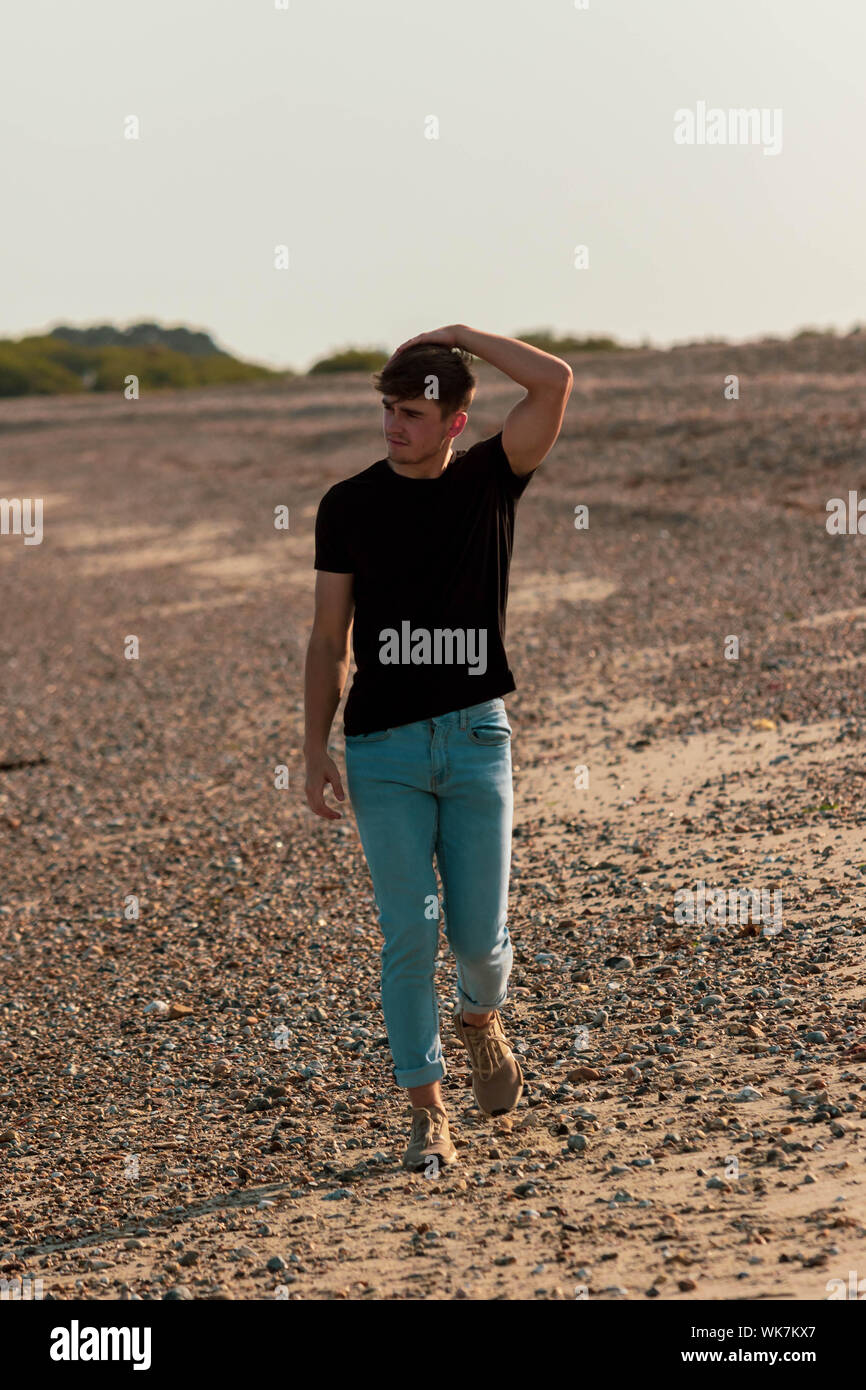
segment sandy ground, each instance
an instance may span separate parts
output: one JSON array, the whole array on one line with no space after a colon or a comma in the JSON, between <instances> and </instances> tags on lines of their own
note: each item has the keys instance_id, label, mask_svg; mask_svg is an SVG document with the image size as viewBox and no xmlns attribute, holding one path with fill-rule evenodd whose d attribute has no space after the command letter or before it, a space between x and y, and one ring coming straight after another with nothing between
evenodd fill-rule
<instances>
[{"instance_id":1,"label":"sandy ground","mask_svg":"<svg viewBox=\"0 0 866 1390\"><path fill-rule=\"evenodd\" d=\"M519 504L508 629L516 811L510 922L516 961L504 1021L529 1083L514 1115L487 1121L473 1105L467 1060L450 1028L454 969L444 938L438 972L449 1115L461 1162L431 1179L400 1170L408 1123L405 1096L393 1085L378 992L379 938L370 884L350 809L339 824L315 821L303 800L301 673L312 602L312 519L324 488L382 456L375 396L362 377L123 400L32 399L0 403L0 496L44 498L44 541L0 536L0 640L4 709L0 753L0 1276L41 1282L43 1298L824 1300L866 1277L866 1016L863 669L866 596L864 537L827 534L826 500L865 486L866 342L854 337L579 358L563 436ZM780 906L778 920L678 921L676 895L699 886L754 890ZM518 392L484 368L468 440L495 432ZM740 400L723 399L724 376L740 375ZM576 505L589 505L589 529L574 529ZM278 505L289 507L289 531L273 528Z\"/></svg>"}]
</instances>

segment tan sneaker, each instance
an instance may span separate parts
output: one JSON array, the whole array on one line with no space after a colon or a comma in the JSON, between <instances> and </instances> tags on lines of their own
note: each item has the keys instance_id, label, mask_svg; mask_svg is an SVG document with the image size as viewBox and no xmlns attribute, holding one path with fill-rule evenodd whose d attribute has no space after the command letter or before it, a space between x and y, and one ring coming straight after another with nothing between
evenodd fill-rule
<instances>
[{"instance_id":1,"label":"tan sneaker","mask_svg":"<svg viewBox=\"0 0 866 1390\"><path fill-rule=\"evenodd\" d=\"M412 1126L410 1140L402 1161L402 1167L415 1172L424 1171L432 1175L437 1172L439 1166L446 1166L458 1161L458 1153L450 1138L447 1116L444 1111L434 1107L412 1107Z\"/></svg>"},{"instance_id":2,"label":"tan sneaker","mask_svg":"<svg viewBox=\"0 0 866 1390\"><path fill-rule=\"evenodd\" d=\"M508 1045L498 1011L494 1011L493 1016L483 1028L464 1024L461 1007L454 1016L455 1030L469 1052L472 1069L472 1088L478 1106L486 1115L493 1116L507 1113L515 1108L523 1092L524 1080L520 1064Z\"/></svg>"}]
</instances>

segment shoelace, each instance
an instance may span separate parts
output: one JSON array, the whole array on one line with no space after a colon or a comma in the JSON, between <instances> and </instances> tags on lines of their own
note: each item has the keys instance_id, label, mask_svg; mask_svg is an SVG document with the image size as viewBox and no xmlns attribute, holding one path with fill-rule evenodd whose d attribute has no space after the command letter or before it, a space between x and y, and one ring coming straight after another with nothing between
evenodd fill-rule
<instances>
[{"instance_id":1,"label":"shoelace","mask_svg":"<svg viewBox=\"0 0 866 1390\"><path fill-rule=\"evenodd\" d=\"M414 1112L411 1140L422 1140L425 1144L433 1141L438 1136L438 1132L442 1126L443 1117L440 1112L423 1108Z\"/></svg>"},{"instance_id":2,"label":"shoelace","mask_svg":"<svg viewBox=\"0 0 866 1390\"><path fill-rule=\"evenodd\" d=\"M501 1039L492 1033L493 1024L489 1024L485 1030L474 1030L467 1028L466 1033L473 1066L479 1073L482 1080L490 1080L506 1059Z\"/></svg>"}]
</instances>

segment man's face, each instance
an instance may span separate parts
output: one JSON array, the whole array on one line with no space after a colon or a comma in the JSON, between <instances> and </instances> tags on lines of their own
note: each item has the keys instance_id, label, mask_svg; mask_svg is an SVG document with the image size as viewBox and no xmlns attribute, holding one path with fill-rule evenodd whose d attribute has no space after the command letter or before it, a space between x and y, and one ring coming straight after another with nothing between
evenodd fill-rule
<instances>
[{"instance_id":1,"label":"man's face","mask_svg":"<svg viewBox=\"0 0 866 1390\"><path fill-rule=\"evenodd\" d=\"M443 419L438 402L423 397L405 400L383 395L383 430L388 449L388 457L393 463L410 464L426 461L462 432L468 418L466 412L458 412Z\"/></svg>"}]
</instances>

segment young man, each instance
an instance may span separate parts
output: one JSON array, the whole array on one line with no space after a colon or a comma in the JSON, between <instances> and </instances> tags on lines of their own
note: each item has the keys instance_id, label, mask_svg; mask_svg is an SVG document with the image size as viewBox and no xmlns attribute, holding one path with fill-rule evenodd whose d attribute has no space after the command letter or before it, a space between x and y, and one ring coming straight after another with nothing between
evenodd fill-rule
<instances>
[{"instance_id":1,"label":"young man","mask_svg":"<svg viewBox=\"0 0 866 1390\"><path fill-rule=\"evenodd\" d=\"M566 362L519 341L455 325L415 336L399 347L373 383L382 394L387 457L328 489L316 518L316 607L306 664L306 796L312 811L327 819L342 818L323 798L327 784L344 801L341 777L327 750L329 732L348 674L350 628L357 669L344 712L347 784L375 894L382 931L382 1000L396 1084L408 1091L413 1121L403 1165L414 1172L456 1160L439 1084L447 1072L441 1044L434 974L440 915L433 855L441 875L446 936L456 959L459 1006L452 1022L470 1057L475 1101L488 1116L515 1108L524 1088L521 1068L507 1043L498 1011L506 999L513 954L506 922L512 820L511 731L502 696L516 688L504 648L505 614L516 502L557 438L573 380ZM455 454L451 445L464 430L475 389L470 353L500 369L527 390L496 435Z\"/></svg>"}]
</instances>

